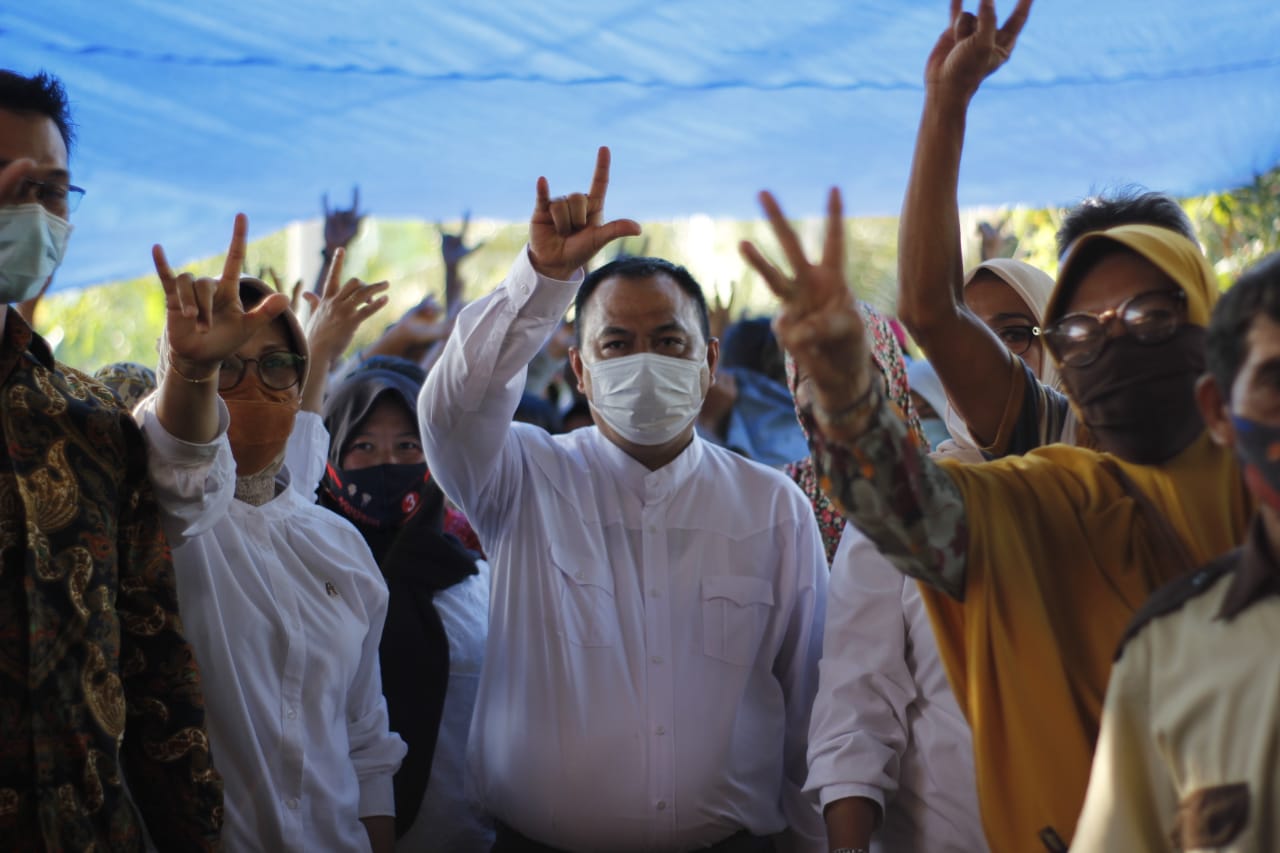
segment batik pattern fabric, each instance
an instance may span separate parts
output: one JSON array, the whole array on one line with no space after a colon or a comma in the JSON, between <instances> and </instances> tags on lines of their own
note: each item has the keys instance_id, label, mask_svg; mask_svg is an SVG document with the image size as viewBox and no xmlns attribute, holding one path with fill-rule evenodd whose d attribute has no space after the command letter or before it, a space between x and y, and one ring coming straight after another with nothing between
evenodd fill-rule
<instances>
[{"instance_id":1,"label":"batik pattern fabric","mask_svg":"<svg viewBox=\"0 0 1280 853\"><path fill-rule=\"evenodd\" d=\"M138 428L104 386L54 361L48 347L13 310L8 310L0 350L0 668L0 849L7 851L143 851L143 822L159 850L218 850L223 788L210 760L199 674L192 652L181 633L172 563L146 473L144 445Z\"/></svg>"},{"instance_id":2,"label":"batik pattern fabric","mask_svg":"<svg viewBox=\"0 0 1280 853\"><path fill-rule=\"evenodd\" d=\"M905 361L899 342L888 319L871 305L858 301L858 309L867 332L867 343L874 363L884 379L888 408L905 423L907 430L924 447L925 439L918 415L911 400ZM828 564L834 559L845 525L844 516L822 489L810 457L789 464L785 470L811 501L822 537ZM786 362L788 383L793 396L796 389L796 376L793 362L788 355ZM812 439L809 423L801 415L800 420L807 439Z\"/></svg>"},{"instance_id":3,"label":"batik pattern fabric","mask_svg":"<svg viewBox=\"0 0 1280 853\"><path fill-rule=\"evenodd\" d=\"M811 461L817 485L842 523L846 519L866 535L899 571L930 584L958 599L963 599L968 536L963 495L949 475L929 458L927 444L910 428L876 390L871 425L857 441L848 445L826 440L809 411L801 411L801 420L810 438Z\"/></svg>"}]
</instances>

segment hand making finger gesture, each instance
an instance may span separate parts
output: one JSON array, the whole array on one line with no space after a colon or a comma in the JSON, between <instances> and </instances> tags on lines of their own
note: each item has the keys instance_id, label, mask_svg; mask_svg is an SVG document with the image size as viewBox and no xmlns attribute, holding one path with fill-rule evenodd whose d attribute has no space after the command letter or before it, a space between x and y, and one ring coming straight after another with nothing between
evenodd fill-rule
<instances>
[{"instance_id":1,"label":"hand making finger gesture","mask_svg":"<svg viewBox=\"0 0 1280 853\"><path fill-rule=\"evenodd\" d=\"M356 332L365 321L388 303L388 297L384 292L390 287L387 281L367 284L355 276L342 283L342 272L345 260L345 249L337 249L330 263L321 294L307 293L303 296L310 308L310 315L307 326L307 335L314 371L327 372L350 344Z\"/></svg>"},{"instance_id":2,"label":"hand making finger gesture","mask_svg":"<svg viewBox=\"0 0 1280 853\"><path fill-rule=\"evenodd\" d=\"M951 23L939 38L927 61L925 75L927 88L948 88L965 97L972 97L983 80L1008 60L1030 11L1032 0L1019 0L1003 26L997 26L995 0L980 0L977 15L963 11L963 0L950 0Z\"/></svg>"},{"instance_id":3,"label":"hand making finger gesture","mask_svg":"<svg viewBox=\"0 0 1280 853\"><path fill-rule=\"evenodd\" d=\"M789 277L765 257L754 244L744 240L739 246L744 259L758 271L782 304L774 325L779 341L813 383L815 407L819 414L843 411L864 395L871 377L864 327L844 274L844 237L840 191L831 189L828 199L828 212L822 257L817 264L809 262L798 238L771 193L761 192L759 200L793 272Z\"/></svg>"},{"instance_id":4,"label":"hand making finger gesture","mask_svg":"<svg viewBox=\"0 0 1280 853\"><path fill-rule=\"evenodd\" d=\"M436 226L441 238L441 253L445 265L456 265L472 253L483 247L484 241L471 246L466 245L466 237L470 221L470 210L464 212L458 234L450 234L445 231L443 224L437 222Z\"/></svg>"},{"instance_id":5,"label":"hand making finger gesture","mask_svg":"<svg viewBox=\"0 0 1280 853\"><path fill-rule=\"evenodd\" d=\"M239 283L246 250L248 222L244 214L238 214L235 219L233 234L221 278L196 277L190 273L174 274L159 243L153 247L153 259L166 299L166 335L168 350L165 356L180 375L190 381L201 382L213 377L226 357L233 354L259 330L286 309L289 301L287 295L276 293L266 298L249 311L245 311L239 295Z\"/></svg>"},{"instance_id":6,"label":"hand making finger gesture","mask_svg":"<svg viewBox=\"0 0 1280 853\"><path fill-rule=\"evenodd\" d=\"M547 178L541 177L537 180L535 209L530 222L530 257L534 267L541 275L560 280L567 280L609 242L622 237L639 235L642 227L631 219L621 219L602 224L604 205L609 181L610 153L606 146L598 150L596 165L589 192L551 198Z\"/></svg>"},{"instance_id":7,"label":"hand making finger gesture","mask_svg":"<svg viewBox=\"0 0 1280 853\"><path fill-rule=\"evenodd\" d=\"M352 205L350 209L330 208L327 193L322 195L322 208L324 216L323 233L326 249L331 252L336 249L345 247L354 239L367 212L359 212L359 189L357 185L353 190Z\"/></svg>"}]
</instances>

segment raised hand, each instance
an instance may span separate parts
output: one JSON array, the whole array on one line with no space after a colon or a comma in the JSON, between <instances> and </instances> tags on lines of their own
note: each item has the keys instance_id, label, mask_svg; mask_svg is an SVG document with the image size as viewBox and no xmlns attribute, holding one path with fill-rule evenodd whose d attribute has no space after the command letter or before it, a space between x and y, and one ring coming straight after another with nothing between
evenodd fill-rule
<instances>
[{"instance_id":1,"label":"raised hand","mask_svg":"<svg viewBox=\"0 0 1280 853\"><path fill-rule=\"evenodd\" d=\"M728 303L722 300L719 290L715 291L713 301L709 308L709 322L710 336L719 339L723 339L725 333L733 323L733 311L737 294L732 282Z\"/></svg>"},{"instance_id":2,"label":"raised hand","mask_svg":"<svg viewBox=\"0 0 1280 853\"><path fill-rule=\"evenodd\" d=\"M604 205L609 181L610 153L606 146L598 149L596 165L589 192L551 198L547 178L541 177L537 180L535 209L530 221L530 257L534 267L539 273L553 279L566 280L587 263L602 248L613 240L642 233L640 225L631 219L621 219L602 224Z\"/></svg>"},{"instance_id":3,"label":"raised hand","mask_svg":"<svg viewBox=\"0 0 1280 853\"><path fill-rule=\"evenodd\" d=\"M322 206L324 214L324 224L323 231L326 249L330 252L338 248L345 248L355 237L366 213L359 212L359 190L357 185L353 190L353 199L351 208L346 210L338 208L330 209L327 194L322 194Z\"/></svg>"},{"instance_id":4,"label":"raised hand","mask_svg":"<svg viewBox=\"0 0 1280 853\"><path fill-rule=\"evenodd\" d=\"M483 242L468 247L465 242L470 220L470 211L465 211L463 217L461 226L458 234L450 234L444 231L443 225L438 222L436 226L441 238L441 250L444 263L448 266L456 265L463 259L483 246Z\"/></svg>"},{"instance_id":5,"label":"raised hand","mask_svg":"<svg viewBox=\"0 0 1280 853\"><path fill-rule=\"evenodd\" d=\"M940 36L926 63L925 79L927 88L944 88L964 97L972 97L983 80L1008 60L1030 12L1032 0L1019 0L1003 26L997 27L995 0L980 0L977 15L963 11L963 0L951 0L951 24Z\"/></svg>"},{"instance_id":6,"label":"raised hand","mask_svg":"<svg viewBox=\"0 0 1280 853\"><path fill-rule=\"evenodd\" d=\"M816 265L808 261L798 238L771 193L762 192L758 198L792 270L790 277L776 267L748 240L740 244L741 255L758 272L781 302L781 309L773 324L780 344L791 353L798 366L812 381L816 414L841 412L863 397L872 376L865 340L865 330L844 273L844 238L841 195L834 187L829 193L826 232L821 260Z\"/></svg>"},{"instance_id":7,"label":"raised hand","mask_svg":"<svg viewBox=\"0 0 1280 853\"><path fill-rule=\"evenodd\" d=\"M299 312L302 302L302 295L304 284L302 279L296 280L292 287L287 289L281 277L273 267L260 268L258 279L265 281L269 280L277 292L284 293L290 297L289 308L296 313Z\"/></svg>"},{"instance_id":8,"label":"raised hand","mask_svg":"<svg viewBox=\"0 0 1280 853\"><path fill-rule=\"evenodd\" d=\"M307 326L307 335L314 372L327 372L350 345L355 333L364 322L388 303L388 296L383 293L390 287L387 281L368 284L353 276L342 284L342 272L345 260L345 249L337 249L330 263L321 295L309 293L303 294L311 310Z\"/></svg>"},{"instance_id":9,"label":"raised hand","mask_svg":"<svg viewBox=\"0 0 1280 853\"><path fill-rule=\"evenodd\" d=\"M153 260L165 294L167 352L165 356L182 377L192 381L211 379L217 372L223 360L245 344L256 332L288 308L289 297L279 293L269 296L246 312L239 296L239 282L246 251L248 221L244 214L237 214L232 237L220 279L196 277L190 273L174 274L159 243L153 246Z\"/></svg>"}]
</instances>

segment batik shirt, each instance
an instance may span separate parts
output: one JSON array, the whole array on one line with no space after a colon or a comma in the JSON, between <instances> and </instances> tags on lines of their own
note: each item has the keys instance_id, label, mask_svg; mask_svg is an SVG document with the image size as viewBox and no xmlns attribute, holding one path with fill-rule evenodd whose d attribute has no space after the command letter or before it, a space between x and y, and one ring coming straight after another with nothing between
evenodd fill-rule
<instances>
[{"instance_id":1,"label":"batik shirt","mask_svg":"<svg viewBox=\"0 0 1280 853\"><path fill-rule=\"evenodd\" d=\"M104 386L54 361L47 344L10 308L0 346L0 636L0 849L7 851L143 850L143 822L159 850L199 851L217 849L222 811L222 784L210 761L199 675L192 653L181 632L172 564L147 476L142 439L137 427Z\"/></svg>"}]
</instances>

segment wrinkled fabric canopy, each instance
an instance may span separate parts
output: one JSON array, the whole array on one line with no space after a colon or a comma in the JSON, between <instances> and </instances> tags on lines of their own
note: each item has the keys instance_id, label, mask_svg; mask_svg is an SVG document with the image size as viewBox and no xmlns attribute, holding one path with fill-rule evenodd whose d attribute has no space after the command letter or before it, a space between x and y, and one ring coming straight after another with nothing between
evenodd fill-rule
<instances>
[{"instance_id":1,"label":"wrinkled fabric canopy","mask_svg":"<svg viewBox=\"0 0 1280 853\"><path fill-rule=\"evenodd\" d=\"M81 134L72 159L73 180L88 190L57 287L75 287L144 274L150 269L149 245L159 240L176 263L222 251L236 210L248 212L253 237L316 214L321 190L344 207L356 182L371 213L385 217L453 218L469 207L477 216L520 220L531 210L535 177L547 174L554 194L586 188L597 144L613 146L614 166L608 213L647 220L694 214L756 217L755 191L771 187L792 215L820 212L825 187L839 183L854 214L893 214L901 203L923 91L921 69L949 14L946 0L656 0L407 2L287 2L134 0L8 3L0 15L1 64L26 74L45 68L65 80ZM988 81L972 108L961 191L963 205L1071 203L1092 189L1129 181L1185 195L1237 186L1280 161L1280 9L1275 0L1116 2L1109 0L1039 0L1009 65Z\"/></svg>"}]
</instances>

